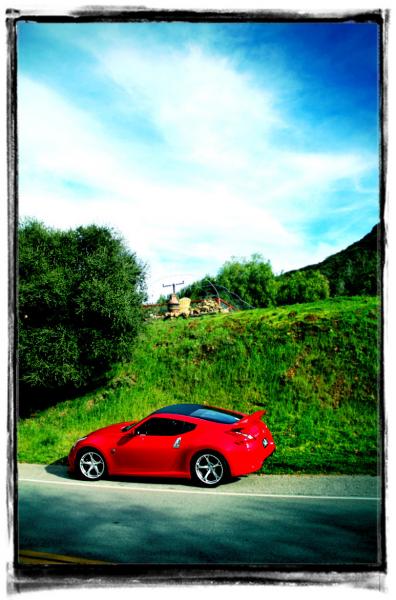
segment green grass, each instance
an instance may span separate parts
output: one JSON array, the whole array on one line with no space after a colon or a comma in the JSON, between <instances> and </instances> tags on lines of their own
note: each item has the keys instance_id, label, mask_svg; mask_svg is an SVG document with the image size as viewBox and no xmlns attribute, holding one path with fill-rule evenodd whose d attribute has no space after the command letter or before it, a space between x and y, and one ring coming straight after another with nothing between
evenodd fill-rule
<instances>
[{"instance_id":1,"label":"green grass","mask_svg":"<svg viewBox=\"0 0 396 600\"><path fill-rule=\"evenodd\" d=\"M336 299L307 304L171 321L156 321L148 324L133 352L129 364L115 365L108 385L76 399L67 401L20 421L18 429L18 457L20 461L46 463L63 459L76 439L90 431L108 424L142 417L161 406L179 402L202 402L249 413L263 408L267 410L266 421L274 435L278 450L265 464L264 473L329 473L376 474L378 469L379 410L378 385L380 360L379 333L379 304L377 298L357 297Z\"/></svg>"}]
</instances>

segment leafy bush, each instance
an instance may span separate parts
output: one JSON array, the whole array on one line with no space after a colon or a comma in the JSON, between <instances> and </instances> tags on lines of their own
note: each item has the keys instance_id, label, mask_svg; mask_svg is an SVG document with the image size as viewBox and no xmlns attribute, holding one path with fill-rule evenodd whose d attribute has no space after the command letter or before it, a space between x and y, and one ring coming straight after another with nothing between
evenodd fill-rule
<instances>
[{"instance_id":1,"label":"leafy bush","mask_svg":"<svg viewBox=\"0 0 396 600\"><path fill-rule=\"evenodd\" d=\"M66 231L53 230L36 221L29 220L22 224L19 231L19 348L19 370L21 390L32 389L39 390L80 389L102 375L114 362L127 358L142 321L141 305L145 298L145 268L125 246L121 238L108 228L93 225Z\"/></svg>"},{"instance_id":2,"label":"leafy bush","mask_svg":"<svg viewBox=\"0 0 396 600\"><path fill-rule=\"evenodd\" d=\"M253 307L268 307L274 305L276 292L275 278L269 261L265 261L260 254L253 254L250 259L238 259L234 258L224 264L221 268L216 278L216 283L227 288L231 291L239 295L242 299Z\"/></svg>"},{"instance_id":3,"label":"leafy bush","mask_svg":"<svg viewBox=\"0 0 396 600\"><path fill-rule=\"evenodd\" d=\"M278 280L278 287L276 299L278 305L293 304L297 303L312 302L329 298L330 294L330 287L327 278L318 271L296 271L289 275L281 275Z\"/></svg>"},{"instance_id":4,"label":"leafy bush","mask_svg":"<svg viewBox=\"0 0 396 600\"><path fill-rule=\"evenodd\" d=\"M198 299L208 295L219 295L224 299L241 308L265 307L274 306L276 294L276 284L270 263L264 260L260 254L253 254L250 259L233 257L221 267L216 277L207 276L201 280L191 284L180 291L180 296L187 296L193 299Z\"/></svg>"}]
</instances>

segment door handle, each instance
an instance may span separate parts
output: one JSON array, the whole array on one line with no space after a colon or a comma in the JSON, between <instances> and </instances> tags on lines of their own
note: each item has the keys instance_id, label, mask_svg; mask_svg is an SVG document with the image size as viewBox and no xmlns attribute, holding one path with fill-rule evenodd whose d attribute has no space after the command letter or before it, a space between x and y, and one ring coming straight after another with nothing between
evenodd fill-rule
<instances>
[{"instance_id":1,"label":"door handle","mask_svg":"<svg viewBox=\"0 0 396 600\"><path fill-rule=\"evenodd\" d=\"M181 443L181 437L178 437L175 441L173 445L173 448L179 448Z\"/></svg>"}]
</instances>

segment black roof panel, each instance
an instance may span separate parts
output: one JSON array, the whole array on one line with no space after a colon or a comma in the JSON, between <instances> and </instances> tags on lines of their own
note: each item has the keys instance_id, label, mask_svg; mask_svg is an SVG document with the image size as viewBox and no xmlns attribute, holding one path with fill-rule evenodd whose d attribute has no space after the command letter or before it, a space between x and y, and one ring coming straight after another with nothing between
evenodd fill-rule
<instances>
[{"instance_id":1,"label":"black roof panel","mask_svg":"<svg viewBox=\"0 0 396 600\"><path fill-rule=\"evenodd\" d=\"M241 414L236 414L230 411L223 409L215 408L201 404L187 403L183 403L181 404L177 404L164 407L153 412L152 414L158 414L163 413L189 416L209 421L212 421L225 424L231 424L240 420L244 416Z\"/></svg>"}]
</instances>

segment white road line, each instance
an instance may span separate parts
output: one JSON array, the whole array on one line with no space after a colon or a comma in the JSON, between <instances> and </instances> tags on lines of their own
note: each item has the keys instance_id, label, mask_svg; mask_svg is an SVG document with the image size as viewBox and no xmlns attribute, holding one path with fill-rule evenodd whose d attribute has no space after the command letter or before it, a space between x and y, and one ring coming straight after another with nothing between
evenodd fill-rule
<instances>
[{"instance_id":1,"label":"white road line","mask_svg":"<svg viewBox=\"0 0 396 600\"><path fill-rule=\"evenodd\" d=\"M252 497L275 498L306 499L342 500L377 501L381 499L376 497L342 496L301 495L281 494L272 494L244 492L212 491L203 489L201 490L191 490L162 488L158 489L141 487L125 486L120 486L114 485L87 483L75 481L54 481L37 479L23 478L19 478L19 482L38 483L53 485L80 486L90 488L120 490L127 491L173 493L180 494L202 494L218 496Z\"/></svg>"}]
</instances>

